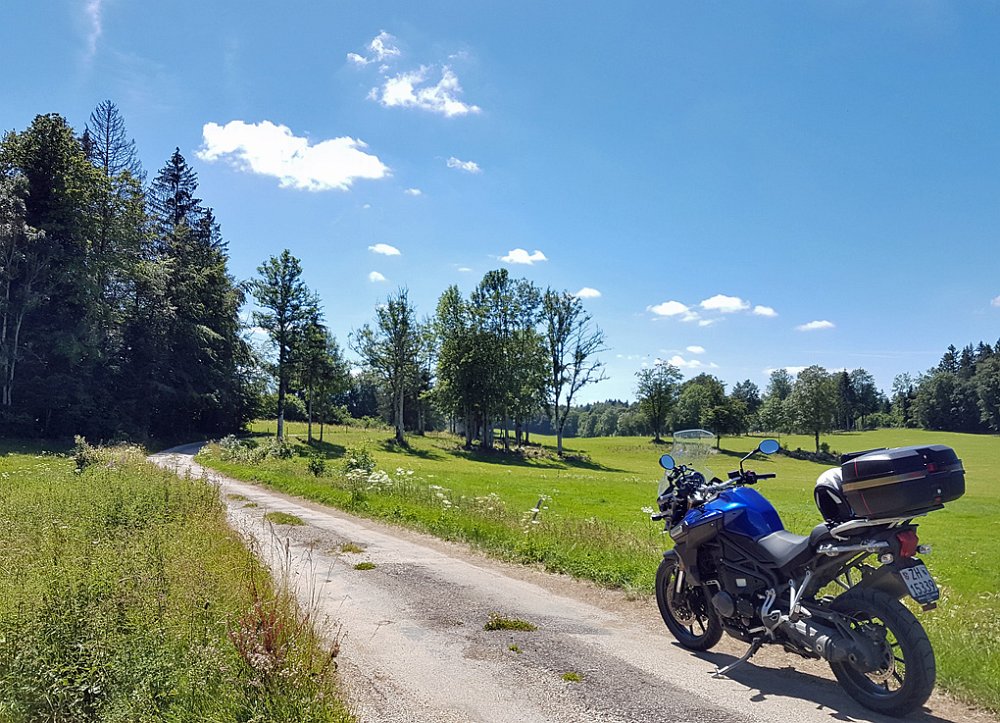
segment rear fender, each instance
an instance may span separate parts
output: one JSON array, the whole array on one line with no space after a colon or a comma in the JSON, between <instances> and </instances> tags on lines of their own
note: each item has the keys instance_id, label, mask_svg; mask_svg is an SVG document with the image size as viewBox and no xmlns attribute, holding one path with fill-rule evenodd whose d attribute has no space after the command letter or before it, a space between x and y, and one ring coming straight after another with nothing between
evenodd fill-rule
<instances>
[{"instance_id":1,"label":"rear fender","mask_svg":"<svg viewBox=\"0 0 1000 723\"><path fill-rule=\"evenodd\" d=\"M923 564L920 560L914 557L898 559L891 563L883 565L863 577L857 586L867 589L875 589L886 593L898 600L909 595L909 591L900 574L899 570Z\"/></svg>"}]
</instances>

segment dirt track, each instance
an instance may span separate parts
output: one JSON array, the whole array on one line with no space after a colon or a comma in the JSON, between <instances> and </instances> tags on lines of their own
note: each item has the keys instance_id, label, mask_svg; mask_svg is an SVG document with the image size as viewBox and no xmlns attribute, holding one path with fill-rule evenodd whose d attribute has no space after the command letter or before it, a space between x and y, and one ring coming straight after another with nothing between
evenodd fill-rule
<instances>
[{"instance_id":1,"label":"dirt track","mask_svg":"<svg viewBox=\"0 0 1000 723\"><path fill-rule=\"evenodd\" d=\"M764 651L725 679L713 679L709 674L742 652L742 645L726 638L714 652L697 656L674 645L651 599L631 600L624 593L599 589L587 583L489 559L461 546L374 522L219 475L192 462L199 445L188 445L154 455L150 459L183 475L206 476L222 487L232 525L254 541L275 572L288 575L304 604L343 628L339 668L349 703L362 722L576 721L890 721L855 704L839 688L827 667L778 652ZM983 722L996 720L935 694L926 711L910 720ZM492 611L535 623L535 632L488 632L482 627ZM305 526L273 526L262 517L268 511L285 511L303 519ZM359 553L342 553L338 546L351 541L364 549ZM355 570L355 563L371 561L375 569ZM580 682L564 681L564 673L578 673Z\"/></svg>"}]
</instances>

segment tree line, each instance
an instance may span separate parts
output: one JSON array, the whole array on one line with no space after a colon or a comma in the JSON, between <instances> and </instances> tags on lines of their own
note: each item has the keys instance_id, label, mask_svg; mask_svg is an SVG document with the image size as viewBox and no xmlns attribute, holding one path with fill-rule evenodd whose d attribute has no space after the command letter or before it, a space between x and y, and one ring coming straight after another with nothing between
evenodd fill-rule
<instances>
[{"instance_id":1,"label":"tree line","mask_svg":"<svg viewBox=\"0 0 1000 723\"><path fill-rule=\"evenodd\" d=\"M256 416L276 416L278 436L284 436L286 417L307 420L310 441L314 426L356 417L380 417L393 426L397 442L405 445L405 433L445 428L462 435L466 447L521 446L536 432L556 435L559 453L566 436L650 435L660 441L674 429L704 427L722 435L752 431L809 433L820 450L821 433L891 425L962 431L1000 431L1000 343L949 347L937 366L920 375L899 374L888 397L865 369L831 372L814 365L796 374L774 370L764 393L748 379L727 391L723 381L705 373L683 381L680 369L661 362L636 372L635 400L579 405L580 390L604 379L605 336L575 295L492 270L466 296L454 285L442 292L432 315L420 319L404 288L376 308L373 320L352 332L347 343L359 360L353 369L324 321L320 298L303 283L301 263L287 249L261 263L254 278L240 283L228 272L228 247L212 208L198 197L197 176L176 148L149 183L117 106L106 100L95 109L80 135L58 114L39 115L25 131L6 133L0 142L0 431L6 434L66 435L80 433L104 439L219 435L239 430ZM267 335L269 349L256 348L239 313L253 299L253 324Z\"/></svg>"}]
</instances>

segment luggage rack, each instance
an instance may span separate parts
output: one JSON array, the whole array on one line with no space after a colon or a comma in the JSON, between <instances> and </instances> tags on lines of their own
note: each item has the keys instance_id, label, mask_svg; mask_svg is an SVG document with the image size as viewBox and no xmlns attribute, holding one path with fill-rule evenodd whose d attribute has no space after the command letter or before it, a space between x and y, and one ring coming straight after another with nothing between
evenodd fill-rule
<instances>
[{"instance_id":1,"label":"luggage rack","mask_svg":"<svg viewBox=\"0 0 1000 723\"><path fill-rule=\"evenodd\" d=\"M922 517L933 511L943 509L943 505L939 504L934 506L909 512L904 516L871 519L867 518L854 519L834 526L830 529L830 534L835 538L842 540L848 539L848 533L858 530L879 526L887 526L891 527L905 524L917 517Z\"/></svg>"}]
</instances>

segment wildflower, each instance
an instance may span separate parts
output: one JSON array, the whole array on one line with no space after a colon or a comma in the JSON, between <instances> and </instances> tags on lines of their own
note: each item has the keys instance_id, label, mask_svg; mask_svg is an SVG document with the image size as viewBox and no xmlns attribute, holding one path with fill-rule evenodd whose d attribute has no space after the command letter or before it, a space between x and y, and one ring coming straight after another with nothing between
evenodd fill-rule
<instances>
[{"instance_id":1,"label":"wildflower","mask_svg":"<svg viewBox=\"0 0 1000 723\"><path fill-rule=\"evenodd\" d=\"M645 506L641 508L641 511L646 514L651 514L655 511L654 510L651 506Z\"/></svg>"}]
</instances>

